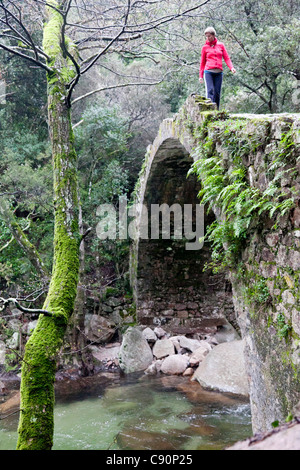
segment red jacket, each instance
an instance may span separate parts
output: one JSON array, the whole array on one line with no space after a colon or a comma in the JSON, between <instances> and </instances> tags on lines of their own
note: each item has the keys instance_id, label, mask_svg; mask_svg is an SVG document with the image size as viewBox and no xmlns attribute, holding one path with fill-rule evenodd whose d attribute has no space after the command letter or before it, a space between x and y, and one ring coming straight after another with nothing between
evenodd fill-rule
<instances>
[{"instance_id":1,"label":"red jacket","mask_svg":"<svg viewBox=\"0 0 300 470\"><path fill-rule=\"evenodd\" d=\"M202 48L201 54L200 71L199 76L203 79L204 70L216 69L217 68L223 70L222 57L225 61L230 70L232 70L233 66L230 58L227 52L224 44L216 39L215 40L212 47L208 41L206 43Z\"/></svg>"}]
</instances>

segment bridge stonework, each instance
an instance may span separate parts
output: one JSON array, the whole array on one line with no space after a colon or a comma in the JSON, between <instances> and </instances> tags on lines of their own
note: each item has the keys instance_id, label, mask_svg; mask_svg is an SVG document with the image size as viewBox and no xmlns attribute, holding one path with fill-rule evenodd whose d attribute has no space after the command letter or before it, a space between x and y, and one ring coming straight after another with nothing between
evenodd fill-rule
<instances>
[{"instance_id":1,"label":"bridge stonework","mask_svg":"<svg viewBox=\"0 0 300 470\"><path fill-rule=\"evenodd\" d=\"M192 94L174 118L163 121L153 145L149 146L134 194L135 212L135 236L131 247L130 274L139 323L145 325L160 325L175 334L197 332L201 335L224 328L234 327L245 341L245 356L249 377L253 431L270 430L272 421L281 421L291 414L300 399L300 142L300 114L264 115L228 115L214 110L211 102ZM140 237L144 222L142 207L147 207L149 214L153 204L178 204L183 208L185 204L199 204L198 194L201 187L201 174L187 176L188 171L199 156L197 149L207 147L220 157L223 169L230 176L236 163L236 146L244 147L239 168L243 167L249 188L266 195L276 186L281 189L277 204L287 201L289 205L276 220L262 212L250 226L241 248L237 266L230 266L218 272L203 267L211 262L212 247L206 241L200 250L186 250L185 240ZM222 220L222 210L216 205L210 213L205 213L205 227L209 226L214 220ZM233 136L228 144L228 131Z\"/></svg>"}]
</instances>

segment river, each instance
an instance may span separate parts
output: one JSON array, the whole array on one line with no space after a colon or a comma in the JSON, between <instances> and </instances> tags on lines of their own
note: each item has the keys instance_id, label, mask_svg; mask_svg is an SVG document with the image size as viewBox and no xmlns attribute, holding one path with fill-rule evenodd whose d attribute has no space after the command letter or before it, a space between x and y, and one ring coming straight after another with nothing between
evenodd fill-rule
<instances>
[{"instance_id":1,"label":"river","mask_svg":"<svg viewBox=\"0 0 300 470\"><path fill-rule=\"evenodd\" d=\"M196 382L190 382L188 378L173 376L161 376L153 377L142 375L121 376L112 374L110 380L66 397L58 397L55 409L55 421L54 450L204 450L220 450L239 440L246 439L252 435L250 406L248 402L219 393L206 391ZM0 421L0 450L14 450L16 445L18 416L14 415L6 419Z\"/></svg>"}]
</instances>

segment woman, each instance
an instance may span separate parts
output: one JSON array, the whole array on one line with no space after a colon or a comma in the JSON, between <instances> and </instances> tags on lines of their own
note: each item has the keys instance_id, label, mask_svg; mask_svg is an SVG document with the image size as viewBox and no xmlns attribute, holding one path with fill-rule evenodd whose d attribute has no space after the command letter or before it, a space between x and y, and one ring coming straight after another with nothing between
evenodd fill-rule
<instances>
[{"instance_id":1,"label":"woman","mask_svg":"<svg viewBox=\"0 0 300 470\"><path fill-rule=\"evenodd\" d=\"M236 73L229 56L223 43L218 41L216 37L216 32L214 28L210 27L205 30L206 42L202 49L201 56L199 80L203 84L203 75L204 77L206 89L206 97L208 98L217 105L217 109L219 109L223 76L223 66L222 59L224 58L225 61L232 73Z\"/></svg>"}]
</instances>

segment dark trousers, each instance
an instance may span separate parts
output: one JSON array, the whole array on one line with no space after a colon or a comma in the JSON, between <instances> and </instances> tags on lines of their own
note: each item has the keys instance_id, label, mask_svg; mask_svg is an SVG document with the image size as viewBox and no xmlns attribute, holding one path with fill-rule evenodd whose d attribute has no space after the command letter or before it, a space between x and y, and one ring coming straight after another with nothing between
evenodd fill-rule
<instances>
[{"instance_id":1,"label":"dark trousers","mask_svg":"<svg viewBox=\"0 0 300 470\"><path fill-rule=\"evenodd\" d=\"M211 99L211 101L217 104L217 108L218 110L220 105L221 91L223 77L223 73L217 73L206 71L204 73L204 77L206 88L206 97L210 99Z\"/></svg>"}]
</instances>

